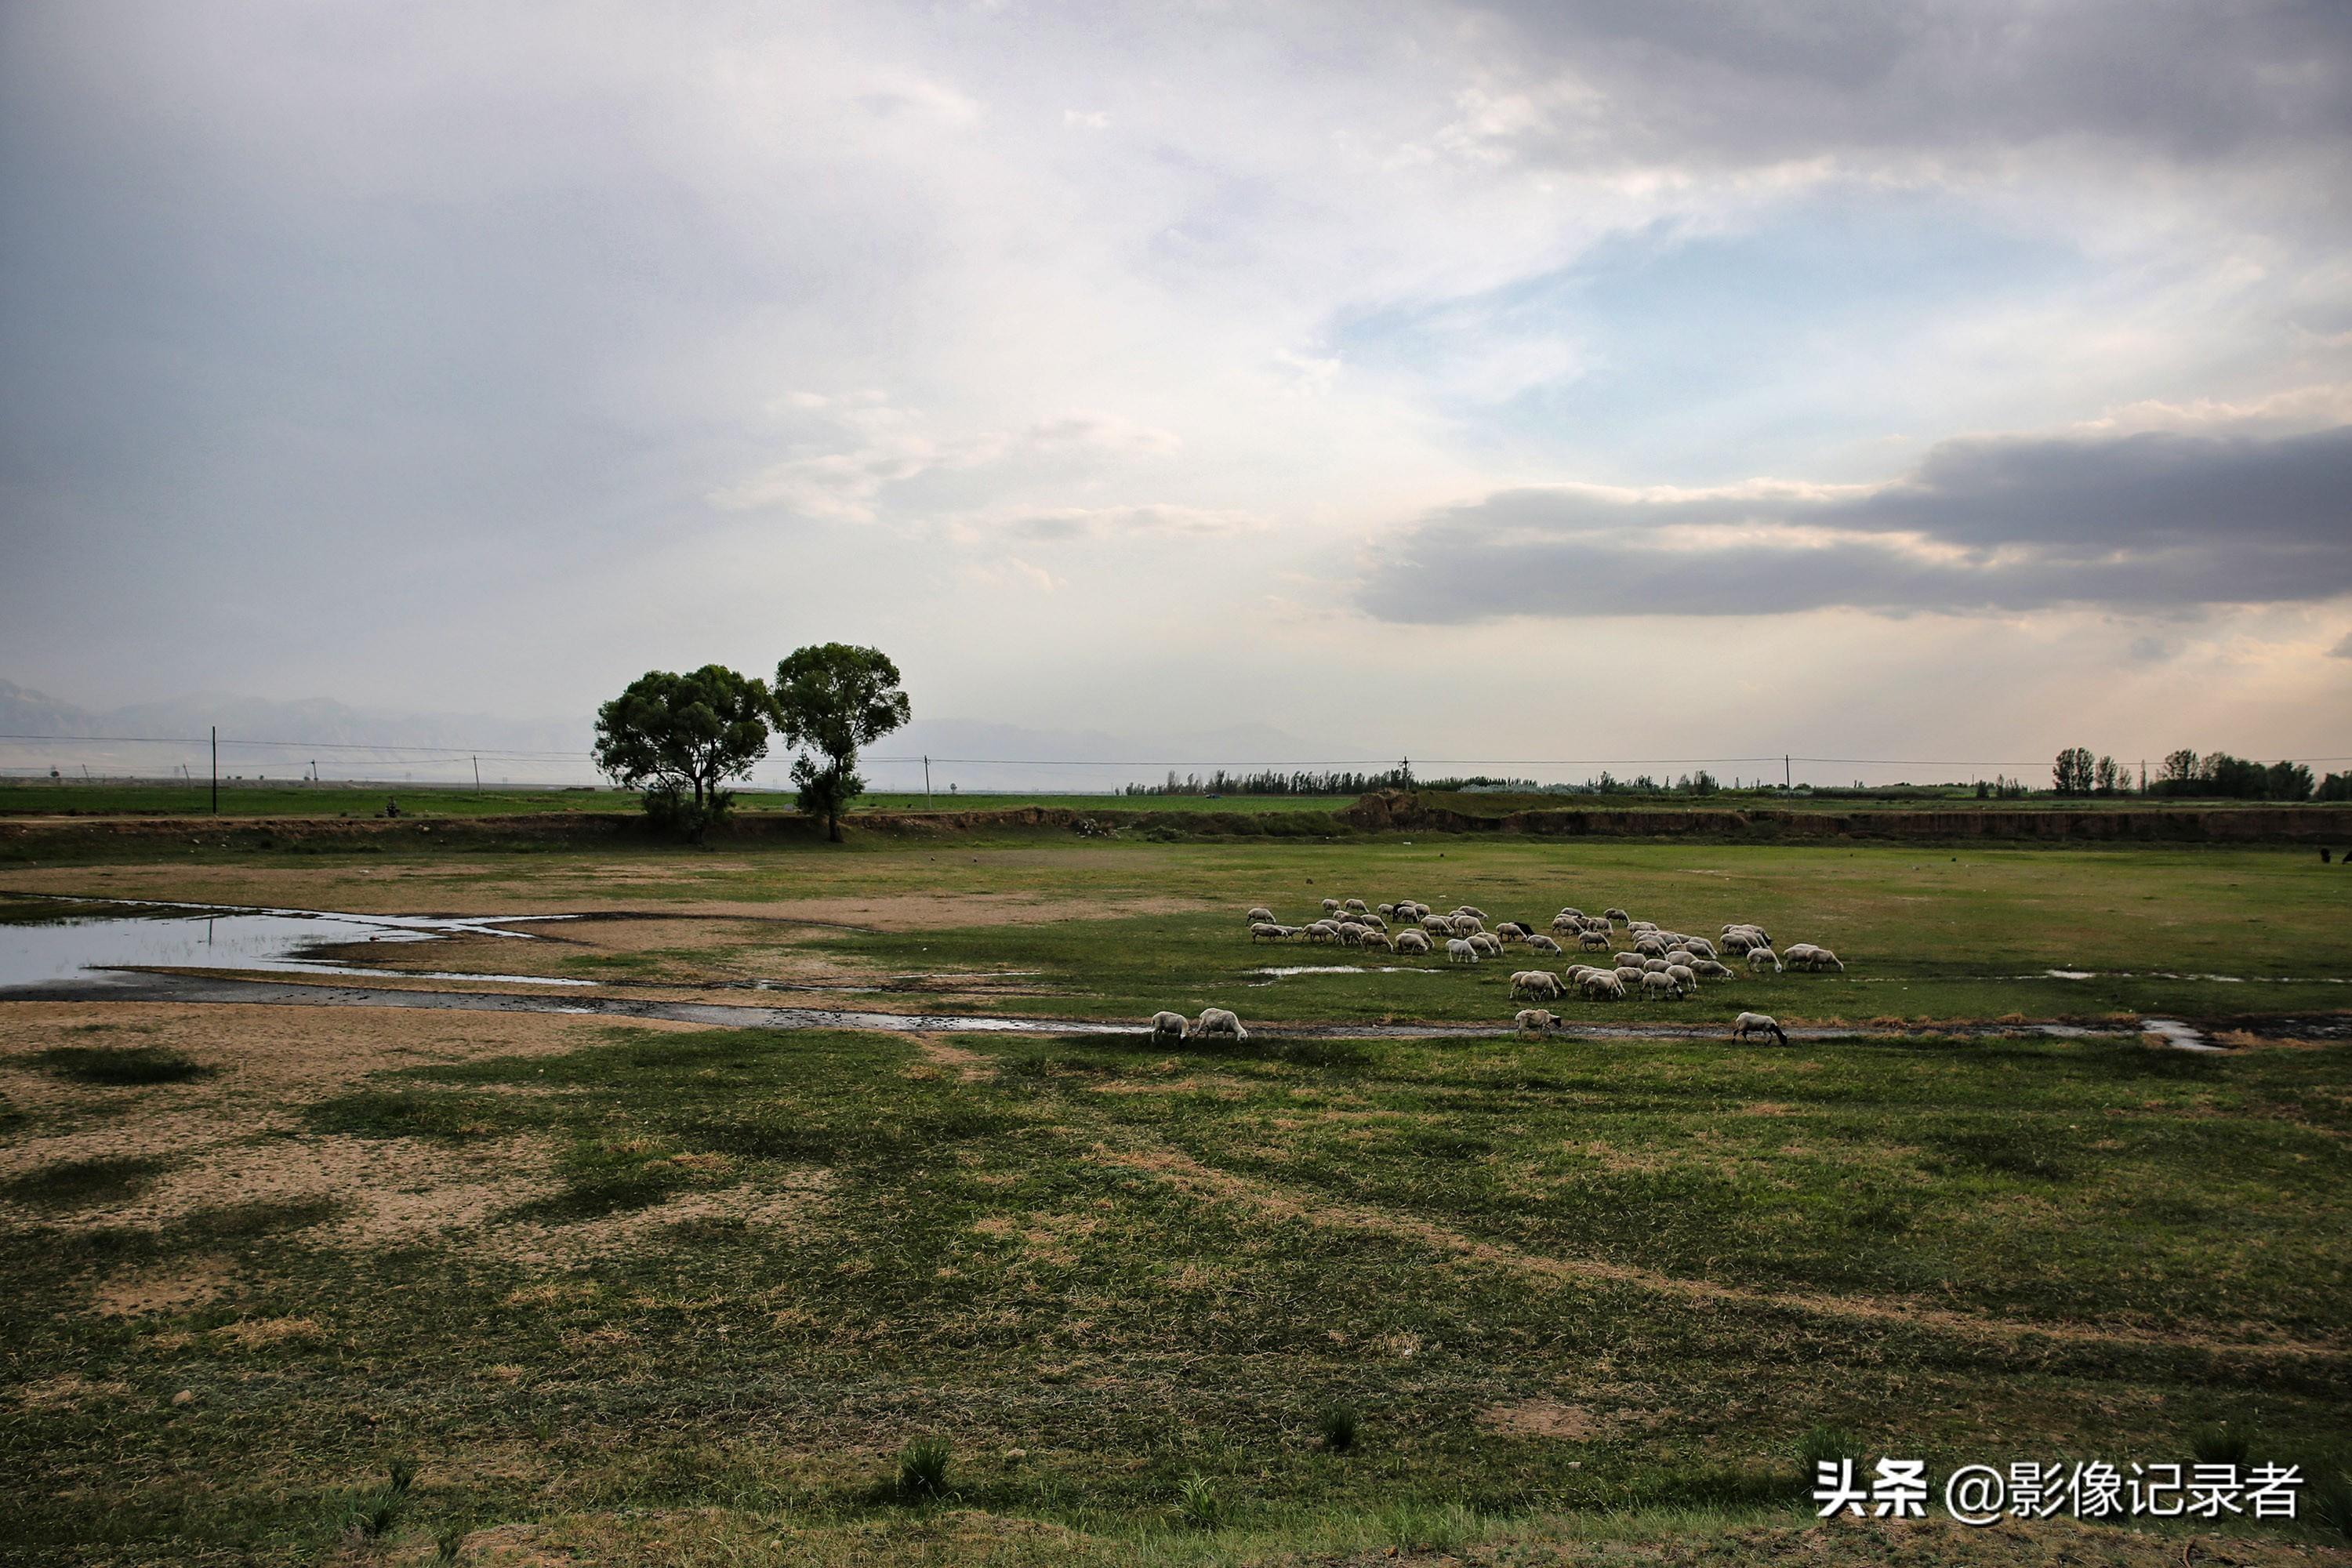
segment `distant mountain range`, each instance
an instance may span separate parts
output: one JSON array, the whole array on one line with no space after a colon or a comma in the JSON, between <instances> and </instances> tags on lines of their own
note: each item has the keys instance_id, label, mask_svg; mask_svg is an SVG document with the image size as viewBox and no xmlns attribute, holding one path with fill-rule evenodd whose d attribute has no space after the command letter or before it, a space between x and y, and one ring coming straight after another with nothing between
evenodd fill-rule
<instances>
[{"instance_id":1,"label":"distant mountain range","mask_svg":"<svg viewBox=\"0 0 2352 1568\"><path fill-rule=\"evenodd\" d=\"M407 712L356 708L326 698L283 701L204 692L104 710L89 709L0 679L0 772L14 777L58 772L163 776L184 766L199 776L208 763L206 738L212 725L221 730L223 774L293 779L316 763L322 776L455 781L470 777L477 752L485 782L569 784L593 781L591 720L523 721L473 714ZM876 790L920 790L924 781L921 756L931 756L934 791L1099 791L1130 782L1157 782L1167 771L1208 773L1214 768L1327 767L1362 753L1254 722L1171 733L1145 740L1094 730L1048 730L970 720L919 719L875 747L863 771ZM782 786L790 757L776 751L755 772L754 785Z\"/></svg>"}]
</instances>

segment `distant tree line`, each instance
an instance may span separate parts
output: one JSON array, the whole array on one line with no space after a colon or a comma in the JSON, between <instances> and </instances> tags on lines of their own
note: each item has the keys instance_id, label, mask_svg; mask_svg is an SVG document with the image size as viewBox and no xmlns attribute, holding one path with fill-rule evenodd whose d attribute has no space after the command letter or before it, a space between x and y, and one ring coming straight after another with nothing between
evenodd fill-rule
<instances>
[{"instance_id":1,"label":"distant tree line","mask_svg":"<svg viewBox=\"0 0 2352 1568\"><path fill-rule=\"evenodd\" d=\"M2286 802L2352 798L2352 775L2330 775L2324 784L2316 783L2309 766L2285 760L2265 764L2221 752L2200 754L2183 748L2166 754L2157 777L2145 781L2145 793L2152 797L2256 799ZM2071 747L2058 752L2053 770L2053 791L2063 797L2136 794L2132 770L2111 757L2095 757L2085 748Z\"/></svg>"},{"instance_id":2,"label":"distant tree line","mask_svg":"<svg viewBox=\"0 0 2352 1568\"><path fill-rule=\"evenodd\" d=\"M724 784L745 776L766 753L772 732L798 752L792 771L802 811L825 817L832 840L842 841L841 813L866 787L856 768L859 749L908 722L911 710L895 664L877 649L832 643L803 647L779 662L772 684L711 664L688 674L649 670L598 711L594 753L598 767L623 787L642 790L648 817L696 840L728 811L734 795Z\"/></svg>"},{"instance_id":3,"label":"distant tree line","mask_svg":"<svg viewBox=\"0 0 2352 1568\"><path fill-rule=\"evenodd\" d=\"M1192 795L1360 795L1378 790L1415 787L1409 767L1370 773L1300 771L1286 773L1270 770L1240 773L1219 768L1205 776L1191 773L1181 777L1171 769L1163 783L1156 784L1129 784L1123 792L1130 797Z\"/></svg>"}]
</instances>

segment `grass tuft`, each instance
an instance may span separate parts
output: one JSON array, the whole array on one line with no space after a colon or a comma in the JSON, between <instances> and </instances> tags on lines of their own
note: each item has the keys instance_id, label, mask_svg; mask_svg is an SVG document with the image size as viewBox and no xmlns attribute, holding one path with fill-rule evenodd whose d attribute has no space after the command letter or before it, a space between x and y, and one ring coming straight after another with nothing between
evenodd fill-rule
<instances>
[{"instance_id":1,"label":"grass tuft","mask_svg":"<svg viewBox=\"0 0 2352 1568\"><path fill-rule=\"evenodd\" d=\"M1318 1418L1318 1431L1325 1448L1331 1452L1346 1452L1354 1448L1359 1436L1359 1417L1357 1412L1349 1406L1338 1405L1322 1410Z\"/></svg>"},{"instance_id":2,"label":"grass tuft","mask_svg":"<svg viewBox=\"0 0 2352 1568\"><path fill-rule=\"evenodd\" d=\"M2191 1435L2190 1447L2195 1459L2200 1463L2215 1464L2226 1463L2243 1464L2249 1457L2250 1442L2245 1433L2224 1423L2215 1423L2200 1426Z\"/></svg>"},{"instance_id":3,"label":"grass tuft","mask_svg":"<svg viewBox=\"0 0 2352 1568\"><path fill-rule=\"evenodd\" d=\"M109 1157L49 1163L0 1183L0 1194L37 1208L63 1209L119 1203L137 1194L170 1167L172 1162L152 1157Z\"/></svg>"},{"instance_id":4,"label":"grass tuft","mask_svg":"<svg viewBox=\"0 0 2352 1568\"><path fill-rule=\"evenodd\" d=\"M1178 1510L1184 1522L1196 1529L1214 1530L1226 1521L1226 1510L1211 1478L1194 1472L1180 1481L1177 1491Z\"/></svg>"},{"instance_id":5,"label":"grass tuft","mask_svg":"<svg viewBox=\"0 0 2352 1568\"><path fill-rule=\"evenodd\" d=\"M1797 1445L1797 1455L1804 1484L1811 1488L1822 1464L1848 1460L1859 1466L1864 1457L1864 1445L1860 1439L1845 1429L1818 1425L1806 1431Z\"/></svg>"},{"instance_id":6,"label":"grass tuft","mask_svg":"<svg viewBox=\"0 0 2352 1568\"><path fill-rule=\"evenodd\" d=\"M2334 1467L2308 1462L2303 1467L2305 1483L2301 1500L2304 1517L2321 1531L2352 1541L2352 1481Z\"/></svg>"},{"instance_id":7,"label":"grass tuft","mask_svg":"<svg viewBox=\"0 0 2352 1568\"><path fill-rule=\"evenodd\" d=\"M926 1436L912 1440L903 1447L898 1456L898 1489L900 1499L909 1501L934 1501L945 1497L952 1446L944 1437Z\"/></svg>"}]
</instances>

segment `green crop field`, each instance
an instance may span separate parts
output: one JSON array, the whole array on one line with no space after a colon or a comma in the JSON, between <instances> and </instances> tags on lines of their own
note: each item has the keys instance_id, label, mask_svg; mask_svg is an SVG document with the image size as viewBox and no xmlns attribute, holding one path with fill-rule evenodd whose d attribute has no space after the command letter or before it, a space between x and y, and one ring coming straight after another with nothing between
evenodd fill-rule
<instances>
[{"instance_id":1,"label":"green crop field","mask_svg":"<svg viewBox=\"0 0 2352 1568\"><path fill-rule=\"evenodd\" d=\"M374 952L412 969L564 974L726 999L728 983L791 980L816 1005L1135 1022L1156 1006L1231 1005L1261 1029L1246 1046L1104 1034L781 1032L530 1014L0 999L1 1457L12 1479L0 1561L34 1563L1265 1563L2343 1562L2352 1427L2352 1079L2339 1037L2352 962L2352 871L2290 850L1820 847L1394 837L1160 843L1034 831L704 848L265 852L197 844L9 869L16 916L61 893L389 911L603 913L530 943L474 938ZM1288 919L1340 897L1476 903L1496 920L1615 905L1698 932L1737 917L1839 949L1849 972L1727 981L1683 1004L1568 1005L1569 1033L1542 1040L1349 1037L1351 1022L1508 1022L1504 963L1272 977L1268 966L1380 964L1359 952L1251 945L1239 915L1261 901ZM1815 1523L1802 1463L1838 1453L1959 1463L2279 1461L2312 1478L2301 1520ZM2101 1040L1897 1038L1870 1025L2146 1015L2263 1024L2221 1054ZM1741 1007L1864 1025L1862 1037L1791 1046L1577 1037L1577 1023L1722 1023Z\"/></svg>"}]
</instances>

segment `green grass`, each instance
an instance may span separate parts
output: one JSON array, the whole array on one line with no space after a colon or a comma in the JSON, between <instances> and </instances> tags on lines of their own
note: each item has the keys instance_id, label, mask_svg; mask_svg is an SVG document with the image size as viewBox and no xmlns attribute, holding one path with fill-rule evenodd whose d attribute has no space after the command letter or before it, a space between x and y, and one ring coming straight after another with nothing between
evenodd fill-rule
<instances>
[{"instance_id":1,"label":"green grass","mask_svg":"<svg viewBox=\"0 0 2352 1568\"><path fill-rule=\"evenodd\" d=\"M1151 1048L1130 1037L964 1037L980 1076L929 1071L918 1041L850 1033L610 1031L572 1051L392 1070L297 1108L308 1139L436 1152L451 1173L478 1172L482 1117L558 1198L389 1247L327 1240L324 1209L204 1217L108 1252L61 1215L0 1230L0 1330L19 1382L72 1373L114 1394L23 1407L0 1430L15 1520L0 1560L301 1562L367 1538L422 1554L452 1531L486 1528L604 1562L751 1561L854 1562L1383 1561L1387 1547L1509 1554L1515 1542L1612 1537L1792 1542L1805 1525L1803 1458L1895 1452L1948 1464L2074 1456L2187 1460L2216 1426L2248 1435L2249 1451L2344 1460L2352 1366L2342 1280L2352 1263L2352 1114L2339 1051L2262 1051L2218 1059L2053 1040L1968 1047L1341 1039L1296 1049ZM232 1258L245 1295L124 1321L89 1311L93 1279L200 1253ZM307 1320L302 1335L243 1342L216 1332L238 1320ZM2233 1555L2292 1535L2229 1520ZM1823 1545L1836 1562L1874 1560L1861 1528ZM1338 1409L1360 1418L1361 1439L1330 1442Z\"/></svg>"},{"instance_id":2,"label":"green grass","mask_svg":"<svg viewBox=\"0 0 2352 1568\"><path fill-rule=\"evenodd\" d=\"M38 1209L69 1209L114 1204L136 1195L170 1167L171 1162L151 1156L87 1158L42 1165L0 1182L0 1195Z\"/></svg>"}]
</instances>

